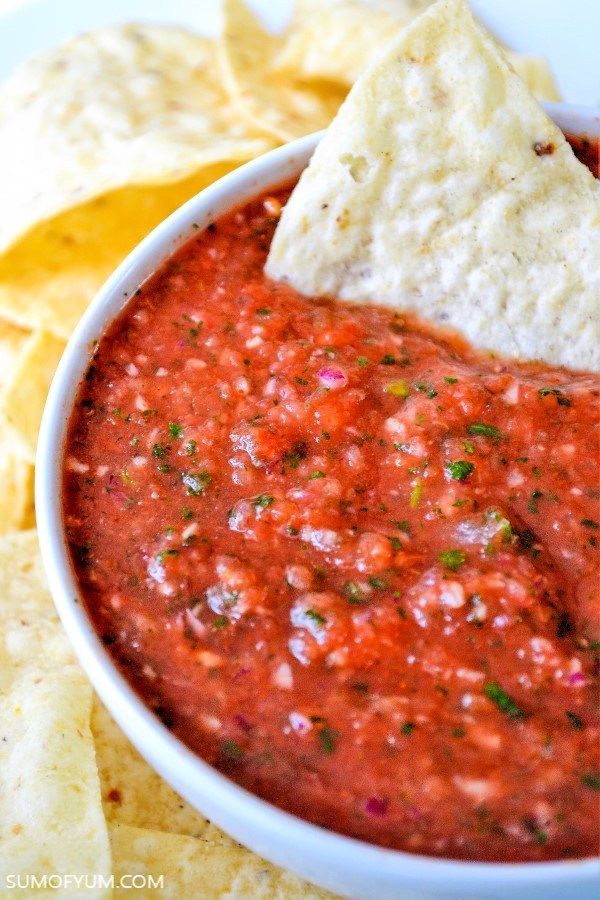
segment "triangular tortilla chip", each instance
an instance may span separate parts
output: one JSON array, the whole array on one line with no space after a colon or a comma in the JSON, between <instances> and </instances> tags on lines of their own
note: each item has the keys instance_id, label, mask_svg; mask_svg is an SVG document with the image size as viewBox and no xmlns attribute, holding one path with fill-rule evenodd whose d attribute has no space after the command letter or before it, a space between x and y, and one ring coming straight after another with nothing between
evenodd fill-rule
<instances>
[{"instance_id":1,"label":"triangular tortilla chip","mask_svg":"<svg viewBox=\"0 0 600 900\"><path fill-rule=\"evenodd\" d=\"M382 51L397 32L431 4L431 0L297 0L292 20L285 33L282 44L274 59L274 66L277 70L305 80L328 80L350 87L373 59ZM508 59L538 100L556 101L561 99L548 62L542 57L522 54L506 51Z\"/></svg>"},{"instance_id":2,"label":"triangular tortilla chip","mask_svg":"<svg viewBox=\"0 0 600 900\"><path fill-rule=\"evenodd\" d=\"M461 331L475 346L500 353L583 369L600 369L600 188L506 61L495 42L474 20L463 0L441 0L408 26L358 81L319 146L286 207L275 234L266 268L272 278L285 280L307 295L333 294L347 300L376 303L420 313L424 318Z\"/></svg>"},{"instance_id":3,"label":"triangular tortilla chip","mask_svg":"<svg viewBox=\"0 0 600 900\"><path fill-rule=\"evenodd\" d=\"M106 819L111 822L191 836L229 845L235 845L234 841L207 820L174 791L150 766L140 755L117 725L101 702L96 697L94 705L91 724L96 750L96 755Z\"/></svg>"},{"instance_id":4,"label":"triangular tortilla chip","mask_svg":"<svg viewBox=\"0 0 600 900\"><path fill-rule=\"evenodd\" d=\"M11 876L103 876L106 881L85 892L85 897L102 898L110 896L108 885L111 863L107 829L103 815L90 722L92 687L76 663L46 587L35 531L0 537L0 892L11 889Z\"/></svg>"},{"instance_id":5,"label":"triangular tortilla chip","mask_svg":"<svg viewBox=\"0 0 600 900\"><path fill-rule=\"evenodd\" d=\"M0 392L12 375L14 367L23 347L29 338L29 332L0 318Z\"/></svg>"},{"instance_id":6,"label":"triangular tortilla chip","mask_svg":"<svg viewBox=\"0 0 600 900\"><path fill-rule=\"evenodd\" d=\"M0 317L28 328L44 328L66 339L100 285L130 250L159 222L195 193L237 165L268 150L273 142L246 127L229 101L217 75L215 43L181 29L146 25L109 26L83 35L23 65L0 89L0 312Z\"/></svg>"},{"instance_id":7,"label":"triangular tortilla chip","mask_svg":"<svg viewBox=\"0 0 600 900\"><path fill-rule=\"evenodd\" d=\"M219 45L219 62L224 85L242 120L250 126L281 141L288 141L329 125L345 95L345 91L330 85L321 92L317 86L302 85L274 71L273 63L279 42L263 28L242 0L223 0L223 27Z\"/></svg>"},{"instance_id":8,"label":"triangular tortilla chip","mask_svg":"<svg viewBox=\"0 0 600 900\"><path fill-rule=\"evenodd\" d=\"M429 4L430 0L296 0L292 19L274 63L278 71L294 73L300 78L330 80L350 86L362 72L370 60L383 49L396 32L410 21Z\"/></svg>"},{"instance_id":9,"label":"triangular tortilla chip","mask_svg":"<svg viewBox=\"0 0 600 900\"><path fill-rule=\"evenodd\" d=\"M0 416L0 535L13 530L28 527L33 523L33 466L23 451L21 444L8 423Z\"/></svg>"},{"instance_id":10,"label":"triangular tortilla chip","mask_svg":"<svg viewBox=\"0 0 600 900\"><path fill-rule=\"evenodd\" d=\"M42 330L31 333L13 363L5 384L0 389L0 416L4 417L11 427L20 445L24 458L34 463L37 440L43 409L54 372L65 346L63 341Z\"/></svg>"},{"instance_id":11,"label":"triangular tortilla chip","mask_svg":"<svg viewBox=\"0 0 600 900\"><path fill-rule=\"evenodd\" d=\"M509 62L526 85L535 98L541 101L550 101L555 102L561 100L561 96L553 76L552 70L548 62L545 58L538 56L505 51Z\"/></svg>"},{"instance_id":12,"label":"triangular tortilla chip","mask_svg":"<svg viewBox=\"0 0 600 900\"><path fill-rule=\"evenodd\" d=\"M124 188L96 198L39 224L0 257L0 316L18 325L33 329L43 328L64 339L68 339L83 312L105 280L133 247L155 226L185 201L244 160L236 160L207 167L190 178L171 184Z\"/></svg>"},{"instance_id":13,"label":"triangular tortilla chip","mask_svg":"<svg viewBox=\"0 0 600 900\"><path fill-rule=\"evenodd\" d=\"M240 846L224 846L205 840L124 825L112 825L109 830L117 885L123 875L128 876L135 874L146 876L147 886L136 891L136 897L180 900L180 898L201 898L205 900L251 900L322 900L333 899L333 895L311 885L292 874L276 867ZM115 896L126 898L131 891L116 889ZM150 887L161 883L163 887Z\"/></svg>"},{"instance_id":14,"label":"triangular tortilla chip","mask_svg":"<svg viewBox=\"0 0 600 900\"><path fill-rule=\"evenodd\" d=\"M102 28L80 36L22 65L0 88L0 195L3 199L0 220L0 249L4 250L36 224L121 187L172 183L188 178L200 170L223 161L245 160L268 149L268 143L242 126L237 120L217 77L214 42L181 29L162 26L130 24Z\"/></svg>"}]
</instances>

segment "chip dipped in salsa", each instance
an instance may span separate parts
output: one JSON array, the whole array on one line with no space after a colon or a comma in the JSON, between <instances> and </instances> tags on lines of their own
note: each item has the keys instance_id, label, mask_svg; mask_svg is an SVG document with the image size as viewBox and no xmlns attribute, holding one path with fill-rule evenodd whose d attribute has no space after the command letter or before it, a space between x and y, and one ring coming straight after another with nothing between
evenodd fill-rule
<instances>
[{"instance_id":1,"label":"chip dipped in salsa","mask_svg":"<svg viewBox=\"0 0 600 900\"><path fill-rule=\"evenodd\" d=\"M309 299L265 277L263 267L287 188L252 201L201 231L141 287L96 347L73 414L64 462L64 518L83 602L111 655L147 704L182 741L229 777L268 801L321 826L387 847L450 858L520 861L583 857L596 852L599 776L595 683L598 673L598 377L478 354L461 339L391 310L325 298Z\"/></svg>"}]
</instances>

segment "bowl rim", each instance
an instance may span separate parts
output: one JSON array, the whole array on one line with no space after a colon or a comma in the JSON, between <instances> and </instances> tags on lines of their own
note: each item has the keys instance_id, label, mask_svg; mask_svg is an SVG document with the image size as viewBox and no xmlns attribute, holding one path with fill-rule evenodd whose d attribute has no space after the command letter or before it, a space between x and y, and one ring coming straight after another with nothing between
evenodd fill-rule
<instances>
[{"instance_id":1,"label":"bowl rim","mask_svg":"<svg viewBox=\"0 0 600 900\"><path fill-rule=\"evenodd\" d=\"M73 332L55 373L44 410L36 455L35 499L41 555L54 602L77 657L104 704L142 756L182 796L214 822L256 852L332 890L348 889L348 884L366 884L377 872L376 897L388 896L383 885L430 891L460 890L462 896L517 889L584 888L600 875L600 862L597 857L543 862L494 863L433 857L384 848L325 829L289 813L256 796L223 775L179 741L150 710L121 673L94 628L81 601L67 551L62 513L61 468L68 424L79 384L93 354L93 344L128 302L135 289L200 228L249 199L300 174L324 132L318 132L279 147L234 170L193 197L161 223L135 247L103 285Z\"/></svg>"}]
</instances>

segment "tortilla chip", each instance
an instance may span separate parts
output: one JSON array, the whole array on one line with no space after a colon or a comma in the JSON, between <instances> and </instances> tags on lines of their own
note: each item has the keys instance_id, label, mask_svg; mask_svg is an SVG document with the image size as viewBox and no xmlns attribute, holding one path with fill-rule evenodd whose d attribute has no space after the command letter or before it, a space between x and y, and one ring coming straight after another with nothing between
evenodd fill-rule
<instances>
[{"instance_id":1,"label":"tortilla chip","mask_svg":"<svg viewBox=\"0 0 600 900\"><path fill-rule=\"evenodd\" d=\"M512 66L527 86L529 90L537 100L556 102L561 100L561 96L553 76L551 68L547 60L542 57L506 51L507 58Z\"/></svg>"},{"instance_id":2,"label":"tortilla chip","mask_svg":"<svg viewBox=\"0 0 600 900\"><path fill-rule=\"evenodd\" d=\"M214 42L178 28L130 24L99 29L81 36L24 64L0 89L0 194L3 203L0 218L0 251L7 248L38 223L122 187L161 185L183 180L216 163L246 160L267 150L268 144L239 125L216 76Z\"/></svg>"},{"instance_id":3,"label":"tortilla chip","mask_svg":"<svg viewBox=\"0 0 600 900\"><path fill-rule=\"evenodd\" d=\"M416 312L432 321L461 331L476 346L505 354L583 369L600 369L600 186L575 156L561 133L535 102L492 39L474 20L463 0L441 0L408 26L358 81L316 151L284 211L271 246L266 272L309 295L332 294L351 301L374 303Z\"/></svg>"},{"instance_id":4,"label":"tortilla chip","mask_svg":"<svg viewBox=\"0 0 600 900\"><path fill-rule=\"evenodd\" d=\"M0 319L0 392L9 378L14 368L20 353L29 336L29 332L10 323Z\"/></svg>"},{"instance_id":5,"label":"tortilla chip","mask_svg":"<svg viewBox=\"0 0 600 900\"><path fill-rule=\"evenodd\" d=\"M407 24L430 4L431 0L297 0L292 20L285 34L283 44L275 57L274 66L278 71L295 74L296 78L329 80L350 87L359 76L373 57L384 48L396 32Z\"/></svg>"},{"instance_id":6,"label":"tortilla chip","mask_svg":"<svg viewBox=\"0 0 600 900\"><path fill-rule=\"evenodd\" d=\"M282 46L275 57L274 66L279 71L293 74L303 79L326 79L350 87L373 59L384 49L394 35L431 4L431 0L298 0L292 21L288 29ZM561 98L546 59L507 51L510 62L537 99L555 101Z\"/></svg>"},{"instance_id":7,"label":"tortilla chip","mask_svg":"<svg viewBox=\"0 0 600 900\"><path fill-rule=\"evenodd\" d=\"M156 225L180 205L200 190L235 167L236 161L208 167L187 180L163 186L130 188L117 191L70 210L37 227L0 258L0 316L21 326L44 329L63 339L68 339L83 312L105 280L133 247Z\"/></svg>"},{"instance_id":8,"label":"tortilla chip","mask_svg":"<svg viewBox=\"0 0 600 900\"><path fill-rule=\"evenodd\" d=\"M32 333L24 344L0 393L0 413L10 425L22 447L25 458L34 463L37 440L43 409L54 372L65 346L63 341L44 331L38 331Z\"/></svg>"},{"instance_id":9,"label":"tortilla chip","mask_svg":"<svg viewBox=\"0 0 600 900\"><path fill-rule=\"evenodd\" d=\"M235 845L234 841L207 820L178 795L143 759L117 725L100 701L96 698L92 716L92 724L105 816L109 822L209 839L218 843Z\"/></svg>"},{"instance_id":10,"label":"tortilla chip","mask_svg":"<svg viewBox=\"0 0 600 900\"><path fill-rule=\"evenodd\" d=\"M274 866L241 847L225 847L204 840L121 825L111 825L110 835L116 884L122 876L140 875L146 877L147 884L136 892L137 898L160 898L177 900L196 897L205 900L294 900L308 899L326 900L334 895L312 886L297 877ZM116 887L114 897L126 897L131 891Z\"/></svg>"},{"instance_id":11,"label":"tortilla chip","mask_svg":"<svg viewBox=\"0 0 600 900\"><path fill-rule=\"evenodd\" d=\"M223 82L240 116L249 126L281 141L288 141L326 126L332 120L346 92L329 85L326 90L300 84L274 71L273 60L279 45L278 40L267 32L241 0L223 0L223 29L219 44L219 59Z\"/></svg>"},{"instance_id":12,"label":"tortilla chip","mask_svg":"<svg viewBox=\"0 0 600 900\"><path fill-rule=\"evenodd\" d=\"M0 769L0 888L10 889L10 878L19 875L110 875L111 863L107 831L102 809L92 736L89 726L92 697L91 687L73 657L44 582L35 531L0 538ZM102 888L86 891L86 897L108 897L111 892Z\"/></svg>"},{"instance_id":13,"label":"tortilla chip","mask_svg":"<svg viewBox=\"0 0 600 900\"><path fill-rule=\"evenodd\" d=\"M33 501L33 468L29 459L9 423L3 416L0 408L0 534L26 527L31 524ZM30 337L30 332L12 325L0 319L0 398L11 379L19 358Z\"/></svg>"},{"instance_id":14,"label":"tortilla chip","mask_svg":"<svg viewBox=\"0 0 600 900\"><path fill-rule=\"evenodd\" d=\"M0 418L0 535L11 531L30 527L33 523L33 465L23 454L21 447L8 423Z\"/></svg>"}]
</instances>

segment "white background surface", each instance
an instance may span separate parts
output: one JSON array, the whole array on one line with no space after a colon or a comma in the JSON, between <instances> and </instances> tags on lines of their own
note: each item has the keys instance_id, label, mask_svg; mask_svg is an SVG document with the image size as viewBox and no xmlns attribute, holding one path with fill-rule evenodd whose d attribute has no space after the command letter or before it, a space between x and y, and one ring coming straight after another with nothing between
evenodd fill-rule
<instances>
[{"instance_id":1,"label":"white background surface","mask_svg":"<svg viewBox=\"0 0 600 900\"><path fill-rule=\"evenodd\" d=\"M472 0L471 5L483 21L512 49L544 55L550 60L564 99L572 103L600 105L600 0ZM219 0L21 0L20 6L0 19L0 79L6 77L14 66L36 53L56 45L77 32L112 22L132 20L160 22L183 25L202 33L216 34L219 27ZM273 28L282 27L292 6L292 0L249 0L251 4ZM0 8L14 6L19 0L0 0Z\"/></svg>"}]
</instances>

